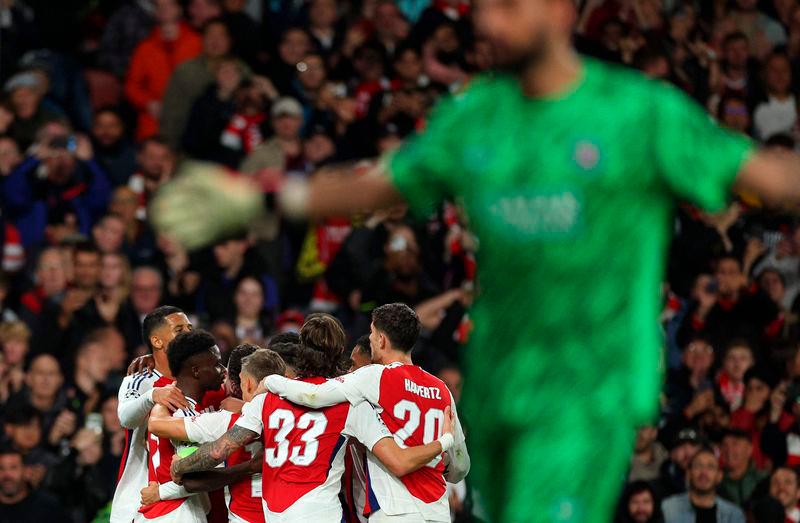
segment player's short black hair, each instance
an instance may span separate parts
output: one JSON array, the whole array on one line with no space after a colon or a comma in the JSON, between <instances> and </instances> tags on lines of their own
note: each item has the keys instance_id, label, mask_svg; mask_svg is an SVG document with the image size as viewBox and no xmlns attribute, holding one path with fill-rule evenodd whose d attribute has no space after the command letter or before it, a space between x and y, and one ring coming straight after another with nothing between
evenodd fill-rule
<instances>
[{"instance_id":1,"label":"player's short black hair","mask_svg":"<svg viewBox=\"0 0 800 523\"><path fill-rule=\"evenodd\" d=\"M31 405L26 403L21 403L8 409L3 417L5 425L13 425L18 426L23 425L27 425L32 421L37 421L41 424L42 418L40 412Z\"/></svg>"},{"instance_id":2,"label":"player's short black hair","mask_svg":"<svg viewBox=\"0 0 800 523\"><path fill-rule=\"evenodd\" d=\"M216 345L216 340L211 334L203 330L197 330L180 333L171 343L167 354L170 371L176 377L180 374L187 361L197 355L209 350Z\"/></svg>"},{"instance_id":3,"label":"player's short black hair","mask_svg":"<svg viewBox=\"0 0 800 523\"><path fill-rule=\"evenodd\" d=\"M346 343L346 335L342 324L334 317L328 314L317 313L311 315L307 318L300 331L300 345L298 353L298 363L295 368L299 377L324 377L329 378L338 376L343 373L341 359Z\"/></svg>"},{"instance_id":4,"label":"player's short black hair","mask_svg":"<svg viewBox=\"0 0 800 523\"><path fill-rule=\"evenodd\" d=\"M237 387L241 387L240 373L242 368L242 360L256 351L262 349L258 345L247 343L242 343L234 348L230 353L227 368L229 377Z\"/></svg>"},{"instance_id":5,"label":"player's short black hair","mask_svg":"<svg viewBox=\"0 0 800 523\"><path fill-rule=\"evenodd\" d=\"M421 326L416 314L413 309L402 303L391 303L379 307L373 310L372 315L372 321L376 329L386 335L395 349L405 352L410 352L416 342L420 332Z\"/></svg>"},{"instance_id":6,"label":"player's short black hair","mask_svg":"<svg viewBox=\"0 0 800 523\"><path fill-rule=\"evenodd\" d=\"M368 335L361 335L357 340L353 348L358 348L358 352L362 354L367 356L371 356L371 347L369 337Z\"/></svg>"},{"instance_id":7,"label":"player's short black hair","mask_svg":"<svg viewBox=\"0 0 800 523\"><path fill-rule=\"evenodd\" d=\"M152 350L153 348L150 342L150 337L153 331L164 325L166 317L175 314L183 313L185 311L173 306L165 305L156 308L145 316L142 325L142 337L146 347Z\"/></svg>"},{"instance_id":8,"label":"player's short black hair","mask_svg":"<svg viewBox=\"0 0 800 523\"><path fill-rule=\"evenodd\" d=\"M273 346L277 344L285 343L296 344L300 344L300 336L297 332L287 331L289 332L278 333L271 337L268 343L267 348L274 350Z\"/></svg>"},{"instance_id":9,"label":"player's short black hair","mask_svg":"<svg viewBox=\"0 0 800 523\"><path fill-rule=\"evenodd\" d=\"M282 358L286 365L294 369L297 369L300 352L300 345L299 341L297 343L289 342L270 344L269 349L275 352Z\"/></svg>"}]
</instances>

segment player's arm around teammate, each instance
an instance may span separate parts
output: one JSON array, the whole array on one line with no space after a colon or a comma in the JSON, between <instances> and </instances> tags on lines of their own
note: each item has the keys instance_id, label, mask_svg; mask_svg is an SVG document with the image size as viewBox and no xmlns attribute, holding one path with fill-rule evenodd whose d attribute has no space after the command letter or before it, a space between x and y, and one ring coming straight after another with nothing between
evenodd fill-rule
<instances>
[{"instance_id":1,"label":"player's arm around teammate","mask_svg":"<svg viewBox=\"0 0 800 523\"><path fill-rule=\"evenodd\" d=\"M377 398L371 399L368 391L373 389L366 384L380 382L380 375L384 368L382 365L373 364L361 368L347 375L318 384L313 384L296 380L292 380L279 375L268 375L262 382L266 389L294 403L315 408L320 408L347 401L355 406L364 401L377 402ZM445 418L451 424L454 440L452 448L447 449L447 465L445 477L450 483L457 483L467 476L470 468L470 460L460 423L454 422L452 418L458 419L455 413L455 404L451 397L451 405ZM390 468L384 459L375 454L398 477L405 474L398 474Z\"/></svg>"},{"instance_id":2,"label":"player's arm around teammate","mask_svg":"<svg viewBox=\"0 0 800 523\"><path fill-rule=\"evenodd\" d=\"M226 459L235 450L255 440L260 436L259 432L247 429L237 424L215 441L201 445L194 453L185 458L172 461L171 474L175 482L181 484L183 474L214 468ZM450 432L444 432L440 438L428 444L404 449L400 448L391 437L384 437L377 441L370 450L377 449L379 460L383 456L388 460L387 467L391 466L402 475L406 474L423 466L437 456L451 448L453 444L452 425L452 416L447 410L446 423L443 428Z\"/></svg>"},{"instance_id":3,"label":"player's arm around teammate","mask_svg":"<svg viewBox=\"0 0 800 523\"><path fill-rule=\"evenodd\" d=\"M194 473L184 478L183 485L187 491L191 493L212 491L234 483L254 474L261 472L261 461L263 457L263 449L249 461L241 464ZM157 404L152 410L148 422L148 430L157 436L178 441L190 441L201 444L208 442L209 438L190 438L186 429L186 424L191 422L191 418L176 418L171 416L168 410ZM201 414L201 416L212 416L222 414L219 412ZM179 459L176 455L173 459ZM220 422L225 422L221 418Z\"/></svg>"}]
</instances>

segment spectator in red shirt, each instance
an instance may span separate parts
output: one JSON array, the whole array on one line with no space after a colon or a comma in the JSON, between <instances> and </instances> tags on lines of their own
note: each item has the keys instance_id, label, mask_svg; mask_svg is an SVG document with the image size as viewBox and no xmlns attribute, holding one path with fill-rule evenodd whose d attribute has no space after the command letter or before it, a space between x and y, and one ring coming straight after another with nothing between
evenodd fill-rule
<instances>
[{"instance_id":1,"label":"spectator in red shirt","mask_svg":"<svg viewBox=\"0 0 800 523\"><path fill-rule=\"evenodd\" d=\"M161 101L172 73L179 64L200 54L202 47L202 40L182 18L182 10L177 0L157 0L155 15L157 25L150 35L137 46L132 56L125 84L125 94L138 113L138 126L136 136L140 140L158 133L161 111Z\"/></svg>"}]
</instances>

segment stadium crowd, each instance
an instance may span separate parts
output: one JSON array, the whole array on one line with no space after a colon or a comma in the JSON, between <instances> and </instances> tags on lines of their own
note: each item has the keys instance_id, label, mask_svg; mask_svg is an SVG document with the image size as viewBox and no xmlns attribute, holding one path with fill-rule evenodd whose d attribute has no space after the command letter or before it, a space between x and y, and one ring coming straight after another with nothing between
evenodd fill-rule
<instances>
[{"instance_id":1,"label":"stadium crowd","mask_svg":"<svg viewBox=\"0 0 800 523\"><path fill-rule=\"evenodd\" d=\"M460 359L471 330L469 308L482 283L476 280L475 239L455 201L428 217L409 217L404 207L310 223L269 217L211 247L191 252L150 228L147 212L152 195L190 159L215 162L257 179L272 180L275 172L306 178L327 164L377 156L398 147L406 136L424 128L426 116L437 100L468 88L473 76L492 68L491 50L470 29L470 0L141 0L89 1L1 0L0 5L0 339L0 414L3 426L0 459L0 523L25 509L32 520L107 521L126 437L117 415L119 388L131 360L148 352L141 334L143 318L162 304L176 305L215 336L224 358L241 342L265 346L275 334L299 330L309 312L328 312L341 319L352 342L369 331L370 311L385 303L402 302L414 307L424 331L413 353L414 361L446 382L457 402L461 383ZM769 211L750 195L742 194L722 213L710 216L688 205L677 208L673 244L664 285L665 378L660 419L640 430L619 509L618 521L745 521L800 521L800 296L800 227L794 212ZM584 0L576 24L576 42L581 52L674 84L694 97L720 124L775 149L795 149L800 133L796 95L800 86L800 3L796 0ZM479 494L471 491L468 481L450 488L454 522L479 518Z\"/></svg>"}]
</instances>

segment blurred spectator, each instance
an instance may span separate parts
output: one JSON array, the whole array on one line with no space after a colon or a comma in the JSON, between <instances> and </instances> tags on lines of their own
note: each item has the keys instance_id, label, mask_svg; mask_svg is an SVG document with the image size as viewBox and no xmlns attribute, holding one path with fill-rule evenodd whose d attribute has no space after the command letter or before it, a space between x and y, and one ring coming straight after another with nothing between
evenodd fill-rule
<instances>
[{"instance_id":1,"label":"blurred spectator","mask_svg":"<svg viewBox=\"0 0 800 523\"><path fill-rule=\"evenodd\" d=\"M398 301L406 303L413 307L419 303L438 294L438 290L425 273L421 264L419 246L414 230L407 226L401 225L394 228L390 233L384 245L384 264L367 281L361 291L361 310L366 312L371 311L378 303L389 303Z\"/></svg>"},{"instance_id":2,"label":"blurred spectator","mask_svg":"<svg viewBox=\"0 0 800 523\"><path fill-rule=\"evenodd\" d=\"M71 407L78 415L78 423L82 425L90 413L96 413L100 411L100 404L105 392L104 387L111 370L110 361L105 355L106 351L97 337L93 336L85 339L76 350L74 362L74 370L66 385Z\"/></svg>"},{"instance_id":3,"label":"blurred spectator","mask_svg":"<svg viewBox=\"0 0 800 523\"><path fill-rule=\"evenodd\" d=\"M147 138L140 143L137 158L138 169L129 180L129 187L137 194L138 204L136 218L140 220L145 220L147 215L147 206L154 192L162 185L171 179L175 170L175 158L174 153L164 139L156 136Z\"/></svg>"},{"instance_id":4,"label":"blurred spectator","mask_svg":"<svg viewBox=\"0 0 800 523\"><path fill-rule=\"evenodd\" d=\"M147 38L137 45L132 55L125 83L125 92L129 101L137 111L138 119L136 137L140 140L152 136L158 132L162 109L162 98L166 90L170 76L178 65L197 56L202 50L202 39L182 19L182 9L177 0L155 0L155 11L156 27Z\"/></svg>"},{"instance_id":5,"label":"blurred spectator","mask_svg":"<svg viewBox=\"0 0 800 523\"><path fill-rule=\"evenodd\" d=\"M36 23L34 11L22 1L10 0L0 4L0 41L4 42L0 49L0 64L5 64L0 70L0 82L5 83L13 70L12 64L16 64L23 55L25 51L39 47L40 42L39 33L39 28Z\"/></svg>"},{"instance_id":6,"label":"blurred spectator","mask_svg":"<svg viewBox=\"0 0 800 523\"><path fill-rule=\"evenodd\" d=\"M186 130L190 112L194 103L214 81L216 71L220 67L222 59L230 54L232 43L228 26L220 19L213 19L206 22L202 29L202 51L200 55L178 65L171 77L164 93L161 123L161 133L172 148L176 150L182 146L181 139Z\"/></svg>"},{"instance_id":7,"label":"blurred spectator","mask_svg":"<svg viewBox=\"0 0 800 523\"><path fill-rule=\"evenodd\" d=\"M330 130L324 126L317 125L310 130L303 142L303 157L313 170L321 167L335 158L337 153L336 144Z\"/></svg>"},{"instance_id":8,"label":"blurred spectator","mask_svg":"<svg viewBox=\"0 0 800 523\"><path fill-rule=\"evenodd\" d=\"M652 486L645 481L640 480L638 481L633 481L626 486L621 498L614 523L663 523L664 519L662 513L660 503Z\"/></svg>"},{"instance_id":9,"label":"blurred spectator","mask_svg":"<svg viewBox=\"0 0 800 523\"><path fill-rule=\"evenodd\" d=\"M682 523L690 521L713 521L735 523L745 523L744 513L737 507L721 498L717 494L717 488L723 477L716 456L711 449L700 449L690 461L688 471L688 492L670 497L664 500L662 507L665 523Z\"/></svg>"},{"instance_id":10,"label":"blurred spectator","mask_svg":"<svg viewBox=\"0 0 800 523\"><path fill-rule=\"evenodd\" d=\"M742 32L735 31L727 34L724 38L722 45L722 52L721 73L718 84L711 87L719 94L739 96L749 101L753 98L757 87L754 80L756 76L756 67L750 59L748 37Z\"/></svg>"},{"instance_id":11,"label":"blurred spectator","mask_svg":"<svg viewBox=\"0 0 800 523\"><path fill-rule=\"evenodd\" d=\"M38 320L45 309L55 306L62 299L68 283L67 264L64 253L57 246L45 249L40 253L35 274L35 287L21 295L20 316L32 329L38 328Z\"/></svg>"},{"instance_id":12,"label":"blurred spectator","mask_svg":"<svg viewBox=\"0 0 800 523\"><path fill-rule=\"evenodd\" d=\"M775 468L770 477L769 484L769 496L779 501L784 511L786 521L791 521L800 520L800 491L798 485L798 473L794 468L782 466Z\"/></svg>"},{"instance_id":13,"label":"blurred spectator","mask_svg":"<svg viewBox=\"0 0 800 523\"><path fill-rule=\"evenodd\" d=\"M138 44L149 35L155 22L153 18L155 9L154 0L129 0L122 5L111 15L104 29L98 54L99 65L121 79L125 77L131 57Z\"/></svg>"},{"instance_id":14,"label":"blurred spectator","mask_svg":"<svg viewBox=\"0 0 800 523\"><path fill-rule=\"evenodd\" d=\"M96 160L108 175L109 179L114 186L118 186L126 184L133 173L136 165L135 150L129 139L123 118L119 112L115 109L109 107L100 109L95 112L92 130L92 139Z\"/></svg>"},{"instance_id":15,"label":"blurred spectator","mask_svg":"<svg viewBox=\"0 0 800 523\"><path fill-rule=\"evenodd\" d=\"M752 123L749 109L745 100L735 95L729 95L722 98L719 102L717 115L721 124L729 128L744 134L750 133Z\"/></svg>"},{"instance_id":16,"label":"blurred spectator","mask_svg":"<svg viewBox=\"0 0 800 523\"><path fill-rule=\"evenodd\" d=\"M247 239L243 237L234 237L218 244L213 247L213 253L216 264L204 277L204 284L200 296L202 303L201 310L205 311L211 319L220 319L229 318L232 311L236 310L234 300L238 284L247 276L262 280L267 276L261 272L259 262ZM262 281L262 308L264 301L264 290Z\"/></svg>"},{"instance_id":17,"label":"blurred spectator","mask_svg":"<svg viewBox=\"0 0 800 523\"><path fill-rule=\"evenodd\" d=\"M736 29L746 34L751 43L750 50L753 55L763 57L776 46L785 44L787 39L785 30L779 23L759 10L757 0L735 0L729 19L723 22L731 24Z\"/></svg>"},{"instance_id":18,"label":"blurred spectator","mask_svg":"<svg viewBox=\"0 0 800 523\"><path fill-rule=\"evenodd\" d=\"M94 160L91 144L86 137L72 135L69 126L60 121L52 121L43 126L37 133L36 145L32 154L8 176L3 179L0 188L0 200L9 217L15 220L26 246L38 245L44 241L59 242L66 236L77 233L88 234L94 222L102 213L107 206L111 188L106 175Z\"/></svg>"},{"instance_id":19,"label":"blurred spectator","mask_svg":"<svg viewBox=\"0 0 800 523\"><path fill-rule=\"evenodd\" d=\"M155 268L145 266L134 269L131 281L131 289L129 303L120 314L117 324L126 341L130 353L142 344L141 333L141 323L146 315L161 304L163 293L163 278L160 272Z\"/></svg>"},{"instance_id":20,"label":"blurred spectator","mask_svg":"<svg viewBox=\"0 0 800 523\"><path fill-rule=\"evenodd\" d=\"M685 340L688 336L700 334L706 336L716 346L724 346L735 337L742 337L752 343L758 343L767 337L776 335L775 329L779 329L780 325L775 323L778 318L778 310L768 297L756 288L748 287L746 275L742 271L742 262L734 256L726 256L717 260L715 273L716 283L703 290L697 305L690 309L690 321L684 321L681 337Z\"/></svg>"},{"instance_id":21,"label":"blurred spectator","mask_svg":"<svg viewBox=\"0 0 800 523\"><path fill-rule=\"evenodd\" d=\"M714 360L714 349L708 342L701 338L694 338L684 349L682 355L682 367L670 373L666 386L666 395L670 403L667 411L680 419L691 420L712 407L714 399L710 373Z\"/></svg>"},{"instance_id":22,"label":"blurred spectator","mask_svg":"<svg viewBox=\"0 0 800 523\"><path fill-rule=\"evenodd\" d=\"M399 43L404 40L409 36L410 27L394 0L377 0L375 8L374 22L375 30L375 38L383 47L390 56L393 55Z\"/></svg>"},{"instance_id":23,"label":"blurred spectator","mask_svg":"<svg viewBox=\"0 0 800 523\"><path fill-rule=\"evenodd\" d=\"M338 8L336 0L311 0L309 3L308 14L308 25L307 30L313 39L316 47L327 57L340 47L342 36L337 26L339 15Z\"/></svg>"},{"instance_id":24,"label":"blurred spectator","mask_svg":"<svg viewBox=\"0 0 800 523\"><path fill-rule=\"evenodd\" d=\"M767 100L757 105L753 114L754 128L756 136L763 141L776 134L792 132L797 124L797 109L796 100L793 90L792 65L788 56L782 53L774 53L767 58L764 65L764 80Z\"/></svg>"},{"instance_id":25,"label":"blurred spectator","mask_svg":"<svg viewBox=\"0 0 800 523\"><path fill-rule=\"evenodd\" d=\"M733 429L724 436L722 443L722 459L724 471L724 476L718 487L718 492L721 497L726 499L745 509L749 507L751 499L759 484L767 477L768 473L757 469L752 461L753 447L749 434L743 431Z\"/></svg>"},{"instance_id":26,"label":"blurred spectator","mask_svg":"<svg viewBox=\"0 0 800 523\"><path fill-rule=\"evenodd\" d=\"M104 254L121 252L125 238L125 225L121 218L114 214L107 214L99 220L92 230L92 238L99 251Z\"/></svg>"},{"instance_id":27,"label":"blurred spectator","mask_svg":"<svg viewBox=\"0 0 800 523\"><path fill-rule=\"evenodd\" d=\"M24 323L17 321L0 323L0 347L2 351L2 358L0 358L0 405L5 404L9 397L17 393L22 389L25 379L24 369L29 350L29 343L31 335L30 331Z\"/></svg>"},{"instance_id":28,"label":"blurred spectator","mask_svg":"<svg viewBox=\"0 0 800 523\"><path fill-rule=\"evenodd\" d=\"M265 292L263 283L254 277L246 276L239 281L234 294L235 315L233 323L237 340L241 343L250 343L264 346L271 326L266 316L264 308L265 302Z\"/></svg>"},{"instance_id":29,"label":"blurred spectator","mask_svg":"<svg viewBox=\"0 0 800 523\"><path fill-rule=\"evenodd\" d=\"M9 445L22 454L25 467L25 477L30 485L37 488L43 485L46 479L47 469L58 461L56 454L45 449L42 428L41 415L31 405L21 404L16 407L9 408L4 418L4 435Z\"/></svg>"},{"instance_id":30,"label":"blurred spectator","mask_svg":"<svg viewBox=\"0 0 800 523\"><path fill-rule=\"evenodd\" d=\"M302 28L291 27L283 31L277 49L277 56L268 62L264 69L257 71L271 80L280 94L286 94L291 92L293 79L297 70L297 66L312 49L311 37Z\"/></svg>"},{"instance_id":31,"label":"blurred spectator","mask_svg":"<svg viewBox=\"0 0 800 523\"><path fill-rule=\"evenodd\" d=\"M9 399L8 408L18 408L24 405L29 405L35 408L42 417L42 432L46 446L54 450L58 450L61 444L75 432L77 425L77 417L74 412L68 409L68 399L65 391L62 387L64 380L58 361L52 355L42 354L33 358L26 374L26 385L22 391Z\"/></svg>"},{"instance_id":32,"label":"blurred spectator","mask_svg":"<svg viewBox=\"0 0 800 523\"><path fill-rule=\"evenodd\" d=\"M745 386L744 379L746 371L754 364L754 356L751 348L744 340L739 340L731 343L726 349L722 359L722 368L717 377L717 384L721 395L727 404L730 412L737 410L743 402Z\"/></svg>"},{"instance_id":33,"label":"blurred spectator","mask_svg":"<svg viewBox=\"0 0 800 523\"><path fill-rule=\"evenodd\" d=\"M242 172L249 173L254 173L260 170L270 168L292 170L303 166L302 157L302 143L300 139L300 133L303 122L303 109L297 100L290 98L281 98L275 102L271 110L272 123L275 135L272 139L268 140L257 147L243 160L241 167Z\"/></svg>"},{"instance_id":34,"label":"blurred spectator","mask_svg":"<svg viewBox=\"0 0 800 523\"><path fill-rule=\"evenodd\" d=\"M26 149L33 143L39 128L49 121L55 119L60 115L41 106L46 89L39 76L29 71L16 74L5 83L4 90L8 95L14 118L8 129L9 134L19 145L21 149Z\"/></svg>"},{"instance_id":35,"label":"blurred spectator","mask_svg":"<svg viewBox=\"0 0 800 523\"><path fill-rule=\"evenodd\" d=\"M222 0L223 12L222 18L230 30L233 43L232 50L233 54L245 60L251 67L257 63L262 41L260 37L261 29L259 25L245 10L247 0Z\"/></svg>"},{"instance_id":36,"label":"blurred spectator","mask_svg":"<svg viewBox=\"0 0 800 523\"><path fill-rule=\"evenodd\" d=\"M208 22L221 16L222 12L222 8L220 0L189 0L186 10L187 19L191 25L196 31L201 32Z\"/></svg>"},{"instance_id":37,"label":"blurred spectator","mask_svg":"<svg viewBox=\"0 0 800 523\"><path fill-rule=\"evenodd\" d=\"M662 498L674 494L686 492L687 471L691 460L704 443L697 430L691 427L687 427L680 430L674 438L670 450L669 459L663 464L658 482L658 493Z\"/></svg>"},{"instance_id":38,"label":"blurred spectator","mask_svg":"<svg viewBox=\"0 0 800 523\"><path fill-rule=\"evenodd\" d=\"M657 440L658 432L657 427L651 426L646 426L638 429L634 449L634 453L628 475L628 481L635 481L640 480L649 481L656 480L659 476L662 467L669 457L669 454L662 444Z\"/></svg>"},{"instance_id":39,"label":"blurred spectator","mask_svg":"<svg viewBox=\"0 0 800 523\"><path fill-rule=\"evenodd\" d=\"M19 146L13 138L6 136L0 136L0 176L6 176L12 172L19 164L23 159ZM0 112L4 111L0 106Z\"/></svg>"},{"instance_id":40,"label":"blurred spectator","mask_svg":"<svg viewBox=\"0 0 800 523\"><path fill-rule=\"evenodd\" d=\"M0 519L7 521L49 521L55 523L70 523L71 519L55 499L48 494L35 488L30 488L25 480L22 456L19 452L6 447L0 447Z\"/></svg>"}]
</instances>

